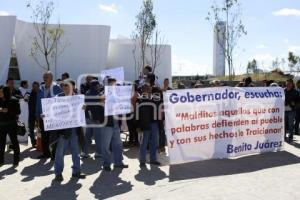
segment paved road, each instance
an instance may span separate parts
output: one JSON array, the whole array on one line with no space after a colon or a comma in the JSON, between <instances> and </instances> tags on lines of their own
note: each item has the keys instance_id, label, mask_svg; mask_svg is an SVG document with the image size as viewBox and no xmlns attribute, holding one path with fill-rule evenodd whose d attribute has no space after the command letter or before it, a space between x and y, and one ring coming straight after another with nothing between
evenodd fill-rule
<instances>
[{"instance_id":1,"label":"paved road","mask_svg":"<svg viewBox=\"0 0 300 200\"><path fill-rule=\"evenodd\" d=\"M7 164L0 169L0 200L25 200L29 199L40 200L80 199L84 200L97 199L128 199L133 200L138 199L156 199L160 200L169 199L173 199L230 200L276 200L300 200L300 137L297 137L295 145L285 145L285 151L282 152L251 156L230 160L214 160L194 163L176 166L168 166L167 156L161 155L160 159L164 162L164 166L150 168L148 164L147 169L141 170L137 159L137 149L125 150L125 161L131 167L122 171L116 170L109 172L102 172L99 160L89 159L84 161L82 166L83 172L88 175L86 179L78 181L70 179L71 173L71 155L66 156L65 161L64 182L60 185L51 181L54 179L53 170L53 164L49 161L43 161L35 159L38 153L22 145L23 159L18 168L13 169L10 164L12 156L6 156Z\"/></svg>"}]
</instances>

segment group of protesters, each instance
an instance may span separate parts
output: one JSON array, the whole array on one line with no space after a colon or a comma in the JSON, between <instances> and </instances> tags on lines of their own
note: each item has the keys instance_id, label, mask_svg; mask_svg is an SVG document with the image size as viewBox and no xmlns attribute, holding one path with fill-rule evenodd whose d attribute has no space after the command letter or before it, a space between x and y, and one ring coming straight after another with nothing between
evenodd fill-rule
<instances>
[{"instance_id":1,"label":"group of protesters","mask_svg":"<svg viewBox=\"0 0 300 200\"><path fill-rule=\"evenodd\" d=\"M80 159L85 159L90 157L90 147L94 138L96 148L94 155L95 159L100 159L103 163L103 170L107 171L111 171L112 167L121 169L128 168L128 165L123 162L123 147L130 148L139 147L139 160L141 168L146 167L147 160L146 156L148 149L150 154L150 164L158 166L161 165L156 154L165 152L166 138L164 130L164 115L162 107L163 101L163 92L171 89L169 79L164 79L162 86L159 83L158 77L153 73L151 66L145 66L139 80L137 80L132 84L133 90L133 94L131 99L132 107L132 113L126 115L125 119L121 121L114 116L105 116L104 106L105 98L105 86L119 86L118 81L113 77L106 76L102 81L92 75L86 76L85 82L77 88L76 84L70 77L68 73L62 74L61 78L55 81L52 72L46 72L43 76L43 83L33 82L30 92L28 81L21 81L20 88L16 89L14 84L14 80L10 78L7 81L5 86L0 86L0 167L4 165L4 158L7 134L12 144L8 147L14 151L14 156L13 165L18 166L20 159L20 149L17 135L18 121L18 117L21 113L21 109L19 104L20 98L28 103L28 131L32 147L36 149L37 143L37 133L41 134L42 153L37 159L50 159L54 162L55 180L59 182L63 181L64 155L68 147L70 147L73 162L72 173L72 178L84 179L85 175L81 172ZM46 117L42 111L42 99L46 98L70 96L80 94L85 95L85 99L86 105L82 107L85 112L87 126L53 131L45 131L44 124L43 118ZM293 143L293 134L299 134L300 112L300 81L295 85L293 79L285 81L285 122L286 142ZM250 76L241 81L236 87L255 87ZM124 142L121 138L121 131L122 123L126 123L129 135L129 140ZM266 81L264 86L269 87L281 87L277 82ZM191 86L194 88L200 88L207 87L203 82L197 81ZM216 80L210 83L210 87L222 87L221 82ZM187 87L182 83L178 83L177 89L184 89Z\"/></svg>"}]
</instances>

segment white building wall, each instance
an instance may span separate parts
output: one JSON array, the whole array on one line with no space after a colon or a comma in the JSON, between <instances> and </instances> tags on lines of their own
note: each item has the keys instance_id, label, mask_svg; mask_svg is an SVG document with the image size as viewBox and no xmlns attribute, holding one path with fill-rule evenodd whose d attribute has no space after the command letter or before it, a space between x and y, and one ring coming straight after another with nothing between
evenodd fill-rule
<instances>
[{"instance_id":1,"label":"white building wall","mask_svg":"<svg viewBox=\"0 0 300 200\"><path fill-rule=\"evenodd\" d=\"M1 85L5 83L8 75L9 64L10 62L13 39L15 31L16 17L14 16L1 16L0 19L1 34L0 35L0 83Z\"/></svg>"},{"instance_id":2,"label":"white building wall","mask_svg":"<svg viewBox=\"0 0 300 200\"><path fill-rule=\"evenodd\" d=\"M105 68L107 61L108 48L110 33L110 26L90 25L61 25L61 27L64 31L64 33L58 48L65 46L65 48L62 54L58 56L56 68L54 62L51 69L51 71L57 76L54 78L60 78L61 73L68 72L72 78L76 80L81 74L92 73L100 73L101 70ZM21 78L22 80L36 81L34 80L40 81L45 70L38 65L30 55L33 38L36 33L32 24L18 20L16 26L16 34L15 32L16 42L17 56ZM41 53L39 60L44 60Z\"/></svg>"},{"instance_id":3,"label":"white building wall","mask_svg":"<svg viewBox=\"0 0 300 200\"><path fill-rule=\"evenodd\" d=\"M135 48L135 46L133 42L129 40L111 40L109 44L108 63L108 68L112 68L116 67L123 66L125 71L125 79L129 81L133 81L138 79L138 72L135 66L135 61L133 53ZM155 74L159 77L161 84L164 78L168 78L171 80L172 76L171 47L170 45L162 45L161 50L160 60L158 65L155 70ZM146 55L148 63L151 67L151 54L149 48ZM136 58L140 58L137 52L140 52L139 49L136 49Z\"/></svg>"},{"instance_id":4,"label":"white building wall","mask_svg":"<svg viewBox=\"0 0 300 200\"><path fill-rule=\"evenodd\" d=\"M64 32L63 37L58 45L59 49L65 45L65 49L62 54L57 57L56 68L54 62L50 70L54 73L56 79L60 77L63 72L68 72L73 79L77 80L78 76L85 74L98 74L103 70L109 68L119 67L123 66L125 70L125 78L130 81L135 81L138 77L138 73L135 69L135 60L133 54L135 46L130 39L109 40L110 36L110 27L98 25L60 25ZM33 39L36 33L32 23L17 20L15 16L7 17L0 16L0 25L2 32L0 35L0 67L1 77L0 81L5 81L7 77L9 61L10 61L13 38L15 35L16 53L19 66L20 75L22 80L35 81L42 81L42 75L46 70L38 65L30 55ZM156 68L155 73L162 83L164 78L172 78L171 46L162 44L161 48L159 65ZM147 51L147 64L152 65L150 47ZM43 55L41 53L37 59L46 66ZM136 52L140 52L137 48Z\"/></svg>"},{"instance_id":5,"label":"white building wall","mask_svg":"<svg viewBox=\"0 0 300 200\"><path fill-rule=\"evenodd\" d=\"M222 22L217 22L216 26L215 24L214 35L214 39L213 66L213 75L216 76L225 76L225 53L224 49L226 44L226 41L224 37L226 32L226 27L225 22L221 21Z\"/></svg>"}]
</instances>

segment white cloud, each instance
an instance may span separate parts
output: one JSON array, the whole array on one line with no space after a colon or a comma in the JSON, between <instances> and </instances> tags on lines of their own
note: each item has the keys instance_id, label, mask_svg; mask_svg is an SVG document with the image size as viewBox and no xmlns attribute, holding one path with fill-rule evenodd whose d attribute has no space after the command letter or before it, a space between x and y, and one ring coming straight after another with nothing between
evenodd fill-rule
<instances>
[{"instance_id":1,"label":"white cloud","mask_svg":"<svg viewBox=\"0 0 300 200\"><path fill-rule=\"evenodd\" d=\"M0 11L0 16L6 16L10 15L10 13L6 11Z\"/></svg>"},{"instance_id":2,"label":"white cloud","mask_svg":"<svg viewBox=\"0 0 300 200\"><path fill-rule=\"evenodd\" d=\"M196 74L201 75L210 74L212 70L211 71L208 65L204 65L197 63L194 62L188 59L178 58L177 56L173 56L172 63L172 67L173 75L176 76L181 76L198 75Z\"/></svg>"},{"instance_id":3,"label":"white cloud","mask_svg":"<svg viewBox=\"0 0 300 200\"><path fill-rule=\"evenodd\" d=\"M293 52L295 53L300 52L300 46L290 46L288 49L288 51Z\"/></svg>"},{"instance_id":4,"label":"white cloud","mask_svg":"<svg viewBox=\"0 0 300 200\"><path fill-rule=\"evenodd\" d=\"M99 4L99 8L103 11L116 14L120 12L119 11L118 7L114 4L107 5L101 4Z\"/></svg>"},{"instance_id":5,"label":"white cloud","mask_svg":"<svg viewBox=\"0 0 300 200\"><path fill-rule=\"evenodd\" d=\"M255 48L260 49L266 49L268 47L266 45L262 44L259 45Z\"/></svg>"},{"instance_id":6,"label":"white cloud","mask_svg":"<svg viewBox=\"0 0 300 200\"><path fill-rule=\"evenodd\" d=\"M259 68L263 69L267 69L268 67L272 66L272 60L273 62L276 58L269 53L265 53L267 54L258 54L251 57L250 60L255 59L258 63Z\"/></svg>"},{"instance_id":7,"label":"white cloud","mask_svg":"<svg viewBox=\"0 0 300 200\"><path fill-rule=\"evenodd\" d=\"M278 16L300 16L300 11L299 9L287 8L283 8L279 10L273 12L273 15Z\"/></svg>"},{"instance_id":8,"label":"white cloud","mask_svg":"<svg viewBox=\"0 0 300 200\"><path fill-rule=\"evenodd\" d=\"M286 38L283 40L285 44L289 44L289 40L290 39Z\"/></svg>"}]
</instances>

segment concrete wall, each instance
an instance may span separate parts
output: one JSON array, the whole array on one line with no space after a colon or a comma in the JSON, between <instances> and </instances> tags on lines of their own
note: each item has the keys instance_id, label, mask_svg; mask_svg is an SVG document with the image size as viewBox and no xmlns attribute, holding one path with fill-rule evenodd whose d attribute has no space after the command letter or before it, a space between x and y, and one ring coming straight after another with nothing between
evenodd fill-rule
<instances>
[{"instance_id":1,"label":"concrete wall","mask_svg":"<svg viewBox=\"0 0 300 200\"><path fill-rule=\"evenodd\" d=\"M79 75L86 73L100 73L100 71L106 67L110 32L110 26L88 25L61 25L61 27L64 31L63 37L58 45L59 52L64 47L64 51L57 57L56 68L55 66L55 62L53 62L51 70L56 76L58 79L62 73L66 72L70 73L71 77L76 80ZM32 24L18 20L16 26L16 30L15 34L17 54L21 79L25 80L34 81L34 80L41 81L42 75L46 71L38 65L30 55L30 50L31 52L33 38L36 34L36 33ZM38 58L42 64L46 64L41 53Z\"/></svg>"},{"instance_id":2,"label":"concrete wall","mask_svg":"<svg viewBox=\"0 0 300 200\"><path fill-rule=\"evenodd\" d=\"M108 68L112 68L120 66L123 66L125 71L125 79L129 81L135 81L138 77L138 72L135 66L135 61L133 53L135 47L134 43L130 40L120 40L111 40L109 44L108 62L107 64ZM172 69L171 46L167 45L162 45L159 65L155 68L155 73L159 78L159 79L162 84L163 79L168 77L171 81L172 75ZM151 54L149 48L147 51L147 58L148 62L147 64L151 65ZM136 57L138 58L140 54L136 53ZM139 52L138 48L135 52Z\"/></svg>"},{"instance_id":3,"label":"concrete wall","mask_svg":"<svg viewBox=\"0 0 300 200\"><path fill-rule=\"evenodd\" d=\"M133 54L133 50L136 45L129 39L110 40L110 27L98 25L60 25L64 32L63 36L58 44L59 51L64 47L64 51L57 57L56 62L54 58L50 69L54 74L56 79L60 77L63 72L68 72L72 78L77 80L78 76L85 74L97 74L102 71L100 70L123 66L125 70L125 78L129 81L135 81L138 77L138 73L135 68L135 60ZM32 23L17 20L15 16L0 16L0 26L1 30L0 39L0 67L1 77L0 81L5 81L7 77L13 39L15 36L16 53L20 75L22 80L35 81L42 81L42 74L47 70L37 64L34 59L30 54L33 42L36 32ZM156 68L155 73L162 83L164 78L172 78L171 46L162 44L161 48L159 65ZM47 66L43 55L40 54L36 57L42 65ZM150 46L147 50L147 64L152 65L151 60ZM136 52L141 52L137 48ZM140 56L136 53L136 58Z\"/></svg>"},{"instance_id":4,"label":"concrete wall","mask_svg":"<svg viewBox=\"0 0 300 200\"><path fill-rule=\"evenodd\" d=\"M14 16L1 16L0 19L1 34L0 35L0 83L1 85L5 83L8 75L8 71L11 55L12 46L13 42L13 38L15 31L16 17Z\"/></svg>"}]
</instances>

